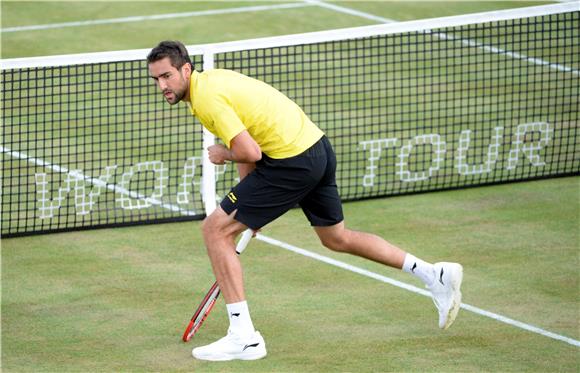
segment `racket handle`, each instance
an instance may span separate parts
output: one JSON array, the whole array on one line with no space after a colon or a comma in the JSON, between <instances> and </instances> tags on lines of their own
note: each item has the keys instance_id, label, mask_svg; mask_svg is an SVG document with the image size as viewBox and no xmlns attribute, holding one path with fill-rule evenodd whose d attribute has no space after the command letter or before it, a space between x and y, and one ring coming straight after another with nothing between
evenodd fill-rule
<instances>
[{"instance_id":1,"label":"racket handle","mask_svg":"<svg viewBox=\"0 0 580 373\"><path fill-rule=\"evenodd\" d=\"M253 235L253 231L251 229L247 229L247 230L243 232L240 239L237 244L236 249L237 254L241 254L246 248Z\"/></svg>"}]
</instances>

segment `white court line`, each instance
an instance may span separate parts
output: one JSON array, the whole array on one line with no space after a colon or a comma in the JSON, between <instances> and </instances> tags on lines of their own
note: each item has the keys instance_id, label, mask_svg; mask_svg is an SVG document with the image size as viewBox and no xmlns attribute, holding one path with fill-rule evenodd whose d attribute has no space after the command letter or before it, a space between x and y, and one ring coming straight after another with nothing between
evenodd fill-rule
<instances>
[{"instance_id":1,"label":"white court line","mask_svg":"<svg viewBox=\"0 0 580 373\"><path fill-rule=\"evenodd\" d=\"M431 297L430 292L376 273L312 252L260 234L257 234L256 238L261 241L310 258L374 279L424 296ZM542 329L538 327L515 320L468 304L462 303L461 308L479 315L487 317L534 333L570 344L580 348L580 341Z\"/></svg>"},{"instance_id":2,"label":"white court line","mask_svg":"<svg viewBox=\"0 0 580 373\"><path fill-rule=\"evenodd\" d=\"M69 22L48 24L12 27L0 29L0 32L5 33L61 28L70 27L77 27L95 25L113 24L120 23L138 22L156 20L192 17L226 14L248 12L266 11L270 10L287 9L305 7L315 5L304 3L285 3L287 4L265 5L233 8L188 12L163 14L144 16L135 16L109 19Z\"/></svg>"},{"instance_id":3,"label":"white court line","mask_svg":"<svg viewBox=\"0 0 580 373\"><path fill-rule=\"evenodd\" d=\"M355 266L318 254L309 251L257 233L256 238L261 241L322 262L356 273L372 278L377 280L421 295L430 297L430 293L425 290ZM580 341L545 330L498 314L481 309L477 307L462 303L461 307L466 310L535 333L579 347L580 347ZM4 153L18 159L22 159L39 166L44 167L59 173L66 173L70 171L67 168L52 164L43 160L32 157L20 152L14 151L0 145L0 153ZM177 206L152 199L112 184L106 184L107 188L115 192L123 193L137 199L142 199L166 209L184 214L189 214L190 212ZM78 174L88 182L95 184L104 184L100 180L92 178L86 175Z\"/></svg>"},{"instance_id":4,"label":"white court line","mask_svg":"<svg viewBox=\"0 0 580 373\"><path fill-rule=\"evenodd\" d=\"M571 73L575 75L580 75L580 71L564 65L554 63L537 58L533 58L520 53L514 52L466 39L457 38L451 35L436 32L434 33L429 30L423 31L445 40L455 40L470 47L475 47L482 50L500 55L504 55L512 58L517 59L541 66L545 66L557 70ZM303 0L305 3L315 5L343 13L383 23L393 23L399 21L378 16L372 14L333 4L330 4L320 0Z\"/></svg>"},{"instance_id":5,"label":"white court line","mask_svg":"<svg viewBox=\"0 0 580 373\"><path fill-rule=\"evenodd\" d=\"M328 3L318 0L303 0L305 3L315 5L329 9L334 11L351 15L375 21L382 23L394 23L399 21L392 19L386 18L350 8Z\"/></svg>"}]
</instances>

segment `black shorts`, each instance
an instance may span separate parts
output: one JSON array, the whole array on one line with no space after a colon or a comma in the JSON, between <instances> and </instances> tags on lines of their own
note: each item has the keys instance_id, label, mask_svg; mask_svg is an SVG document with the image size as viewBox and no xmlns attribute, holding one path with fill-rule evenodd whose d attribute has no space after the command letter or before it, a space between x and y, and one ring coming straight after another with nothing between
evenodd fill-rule
<instances>
[{"instance_id":1,"label":"black shorts","mask_svg":"<svg viewBox=\"0 0 580 373\"><path fill-rule=\"evenodd\" d=\"M229 214L236 210L235 219L252 229L259 229L282 215L290 209L299 205L310 222L312 226L329 226L337 224L343 220L342 207L335 178L336 164L336 156L327 138L323 136L319 141L306 151L296 156L284 159L273 159L263 154L261 160L256 163L256 168L249 174L224 197L220 204L221 208Z\"/></svg>"}]
</instances>

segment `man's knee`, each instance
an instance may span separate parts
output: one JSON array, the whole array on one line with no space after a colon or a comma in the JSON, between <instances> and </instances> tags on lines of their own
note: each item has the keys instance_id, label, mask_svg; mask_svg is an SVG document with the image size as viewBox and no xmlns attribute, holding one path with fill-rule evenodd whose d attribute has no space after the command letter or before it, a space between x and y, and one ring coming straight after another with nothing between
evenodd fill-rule
<instances>
[{"instance_id":1,"label":"man's knee","mask_svg":"<svg viewBox=\"0 0 580 373\"><path fill-rule=\"evenodd\" d=\"M229 239L233 240L240 232L244 230L244 226L233 218L233 213L230 216L218 207L215 211L204 219L201 226L202 235L206 241L213 241L223 239Z\"/></svg>"},{"instance_id":2,"label":"man's knee","mask_svg":"<svg viewBox=\"0 0 580 373\"><path fill-rule=\"evenodd\" d=\"M348 252L349 248L347 232L343 230L331 235L326 235L320 236L321 243L327 248L334 251L341 252Z\"/></svg>"},{"instance_id":3,"label":"man's knee","mask_svg":"<svg viewBox=\"0 0 580 373\"><path fill-rule=\"evenodd\" d=\"M219 223L217 219L215 218L214 214L211 214L205 218L202 222L201 227L202 234L204 238L208 238L216 234L218 229Z\"/></svg>"}]
</instances>

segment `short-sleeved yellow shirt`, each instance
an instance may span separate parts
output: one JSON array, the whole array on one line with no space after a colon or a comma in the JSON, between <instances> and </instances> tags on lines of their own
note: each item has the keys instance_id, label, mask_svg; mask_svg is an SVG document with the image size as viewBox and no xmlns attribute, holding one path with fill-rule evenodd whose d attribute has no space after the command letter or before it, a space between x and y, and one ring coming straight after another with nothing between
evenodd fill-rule
<instances>
[{"instance_id":1,"label":"short-sleeved yellow shirt","mask_svg":"<svg viewBox=\"0 0 580 373\"><path fill-rule=\"evenodd\" d=\"M314 124L297 104L273 87L265 83L230 70L214 69L200 73L193 70L190 81L190 110L211 133L218 137L229 147L232 139L246 129L260 147L263 153L272 158L279 159L288 158L299 154L311 147L323 136L323 132Z\"/></svg>"}]
</instances>

